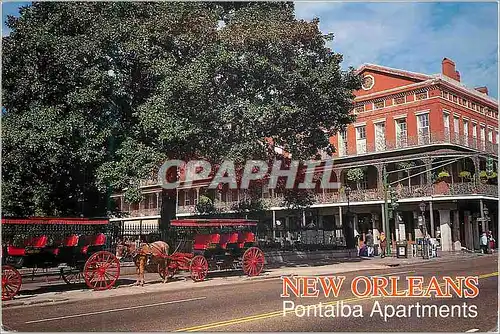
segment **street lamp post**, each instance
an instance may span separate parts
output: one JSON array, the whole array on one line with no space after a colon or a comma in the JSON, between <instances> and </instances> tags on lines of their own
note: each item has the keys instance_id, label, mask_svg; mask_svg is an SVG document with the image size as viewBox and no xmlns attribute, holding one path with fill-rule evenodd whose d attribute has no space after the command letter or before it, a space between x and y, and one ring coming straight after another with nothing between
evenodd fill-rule
<instances>
[{"instance_id":1,"label":"street lamp post","mask_svg":"<svg viewBox=\"0 0 500 334\"><path fill-rule=\"evenodd\" d=\"M490 221L489 215L489 211L487 207L485 205L483 209L484 217L483 225L484 227L484 232L486 232L487 238L487 253L490 254L491 252L490 242L489 237L490 239L489 232L489 219Z\"/></svg>"},{"instance_id":2,"label":"street lamp post","mask_svg":"<svg viewBox=\"0 0 500 334\"><path fill-rule=\"evenodd\" d=\"M427 232L427 228L425 220L425 216L424 214L426 209L426 205L424 201L422 201L419 206L421 212L422 222L422 231L424 235L423 244L423 257L424 259L428 259L429 257L428 247Z\"/></svg>"}]
</instances>

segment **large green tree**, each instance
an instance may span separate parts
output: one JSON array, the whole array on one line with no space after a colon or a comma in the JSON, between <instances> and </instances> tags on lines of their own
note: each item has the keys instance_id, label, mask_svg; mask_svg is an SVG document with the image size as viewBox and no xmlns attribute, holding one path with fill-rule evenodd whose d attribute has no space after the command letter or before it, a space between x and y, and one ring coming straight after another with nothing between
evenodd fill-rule
<instances>
[{"instance_id":1,"label":"large green tree","mask_svg":"<svg viewBox=\"0 0 500 334\"><path fill-rule=\"evenodd\" d=\"M308 22L295 20L293 3L109 2L69 3L59 2L42 2L24 8L19 18L9 17L7 25L13 31L3 39L3 99L6 113L2 115L3 126L2 203L4 213L14 215L99 215L105 212L107 190L127 188L126 197L137 201L139 180L152 176L166 158L205 158L215 162L230 158L241 162L250 158L268 158L269 150L263 149L264 138L271 137L276 144L291 152L294 159L309 158L328 145L328 137L353 120L349 112L354 97L351 93L361 85L352 68L344 72L341 67L342 56L329 50L325 45L333 37L323 35L318 28L318 20Z\"/></svg>"}]
</instances>

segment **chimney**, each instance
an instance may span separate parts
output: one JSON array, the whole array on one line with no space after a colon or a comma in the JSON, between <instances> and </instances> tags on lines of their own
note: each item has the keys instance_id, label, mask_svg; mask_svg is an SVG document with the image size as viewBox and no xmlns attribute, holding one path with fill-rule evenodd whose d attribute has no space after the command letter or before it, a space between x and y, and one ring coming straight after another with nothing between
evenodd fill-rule
<instances>
[{"instance_id":1,"label":"chimney","mask_svg":"<svg viewBox=\"0 0 500 334\"><path fill-rule=\"evenodd\" d=\"M447 58L444 58L442 61L442 74L452 79L460 81L459 76L458 78L458 73L455 68L455 63L451 60Z\"/></svg>"},{"instance_id":2,"label":"chimney","mask_svg":"<svg viewBox=\"0 0 500 334\"><path fill-rule=\"evenodd\" d=\"M460 75L459 71L456 71L456 80L460 82Z\"/></svg>"},{"instance_id":3,"label":"chimney","mask_svg":"<svg viewBox=\"0 0 500 334\"><path fill-rule=\"evenodd\" d=\"M475 88L475 90L482 93L486 95L488 95L488 88L486 87L479 87Z\"/></svg>"}]
</instances>

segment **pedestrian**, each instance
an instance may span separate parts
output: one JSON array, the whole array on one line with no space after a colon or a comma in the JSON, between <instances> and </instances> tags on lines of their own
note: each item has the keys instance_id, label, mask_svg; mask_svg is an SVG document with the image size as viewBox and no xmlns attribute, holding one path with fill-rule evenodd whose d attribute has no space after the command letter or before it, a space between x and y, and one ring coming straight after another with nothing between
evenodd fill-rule
<instances>
[{"instance_id":1,"label":"pedestrian","mask_svg":"<svg viewBox=\"0 0 500 334\"><path fill-rule=\"evenodd\" d=\"M483 232L480 238L480 247L483 254L487 254L487 250L488 248L487 244L488 242L488 238L486 232Z\"/></svg>"},{"instance_id":2,"label":"pedestrian","mask_svg":"<svg viewBox=\"0 0 500 334\"><path fill-rule=\"evenodd\" d=\"M489 231L488 235L488 239L490 244L490 247L489 247L492 253L493 253L493 251L495 247L495 242L496 242L494 238L493 237L492 231Z\"/></svg>"},{"instance_id":3,"label":"pedestrian","mask_svg":"<svg viewBox=\"0 0 500 334\"><path fill-rule=\"evenodd\" d=\"M354 230L354 236L357 252L357 256L360 256L360 236L359 232L355 229Z\"/></svg>"},{"instance_id":4,"label":"pedestrian","mask_svg":"<svg viewBox=\"0 0 500 334\"><path fill-rule=\"evenodd\" d=\"M368 232L365 237L365 239L366 245L368 249L368 257L373 257L374 249L374 240L372 232L372 230L368 230Z\"/></svg>"},{"instance_id":5,"label":"pedestrian","mask_svg":"<svg viewBox=\"0 0 500 334\"><path fill-rule=\"evenodd\" d=\"M384 258L386 253L387 241L386 237L384 232L381 232L380 236L378 238L380 242L379 242L381 250L381 258Z\"/></svg>"}]
</instances>

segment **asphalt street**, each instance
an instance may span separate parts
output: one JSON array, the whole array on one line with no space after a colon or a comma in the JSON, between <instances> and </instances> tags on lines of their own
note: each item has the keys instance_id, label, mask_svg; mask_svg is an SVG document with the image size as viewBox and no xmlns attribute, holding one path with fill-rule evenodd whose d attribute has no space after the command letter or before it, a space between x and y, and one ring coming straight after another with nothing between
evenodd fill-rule
<instances>
[{"instance_id":1,"label":"asphalt street","mask_svg":"<svg viewBox=\"0 0 500 334\"><path fill-rule=\"evenodd\" d=\"M97 331L101 332L116 331L200 331L204 332L223 331L241 332L246 331L327 331L380 332L384 331L443 332L489 331L496 328L498 320L498 256L485 256L465 261L461 260L443 263L436 262L420 264L416 266L347 273L344 285L338 297L299 298L295 297L285 299L302 305L331 304L357 305L363 309L363 317L321 316L316 315L302 316L293 312L283 314L282 279L266 279L251 281L245 284L198 287L194 283L191 287L182 290L119 296L95 300L75 301L62 304L15 307L3 309L2 323L9 329L20 331L65 331ZM443 299L416 297L381 297L358 299L353 296L350 287L351 280L358 275L373 276L398 276L403 280L397 291L405 290L408 285L404 282L405 276L423 276L426 283L433 276L479 276L479 294L476 298L466 299L455 297ZM469 309L475 306L476 316L472 318L471 313L449 316L417 315L414 308L411 315L385 319L377 313L370 317L374 305L386 306L413 305L417 303L431 305L465 305Z\"/></svg>"}]
</instances>

